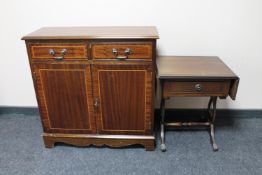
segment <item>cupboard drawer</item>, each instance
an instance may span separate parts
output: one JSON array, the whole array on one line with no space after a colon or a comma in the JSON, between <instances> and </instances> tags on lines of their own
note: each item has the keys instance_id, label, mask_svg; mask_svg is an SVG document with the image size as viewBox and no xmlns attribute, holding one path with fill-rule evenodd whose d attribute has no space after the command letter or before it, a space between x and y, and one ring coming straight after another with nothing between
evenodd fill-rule
<instances>
[{"instance_id":1,"label":"cupboard drawer","mask_svg":"<svg viewBox=\"0 0 262 175\"><path fill-rule=\"evenodd\" d=\"M30 46L31 52L31 58L34 59L54 59L58 58L65 59L86 59L88 58L88 54L87 45L85 44L59 44L51 43L49 44L33 44Z\"/></svg>"},{"instance_id":2,"label":"cupboard drawer","mask_svg":"<svg viewBox=\"0 0 262 175\"><path fill-rule=\"evenodd\" d=\"M211 95L218 96L227 96L228 94L230 83L229 81L218 81L214 82L198 81L179 81L175 82L165 82L164 85L164 96L166 97L179 96L213 96Z\"/></svg>"},{"instance_id":3,"label":"cupboard drawer","mask_svg":"<svg viewBox=\"0 0 262 175\"><path fill-rule=\"evenodd\" d=\"M152 43L119 43L112 42L108 43L98 43L92 44L92 58L95 59L117 59L121 60L128 59L143 59L152 60Z\"/></svg>"}]
</instances>

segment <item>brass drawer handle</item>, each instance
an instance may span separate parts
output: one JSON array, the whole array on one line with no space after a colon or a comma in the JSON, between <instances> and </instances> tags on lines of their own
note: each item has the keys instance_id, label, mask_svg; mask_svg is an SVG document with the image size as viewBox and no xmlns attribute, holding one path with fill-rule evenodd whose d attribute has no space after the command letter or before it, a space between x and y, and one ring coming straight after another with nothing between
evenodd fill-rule
<instances>
[{"instance_id":1,"label":"brass drawer handle","mask_svg":"<svg viewBox=\"0 0 262 175\"><path fill-rule=\"evenodd\" d=\"M50 55L54 56L54 58L56 61L60 61L64 59L64 57L67 53L67 48L66 50L65 48L61 50L61 56L57 57L55 57L55 53L56 54L54 49L49 49L48 52Z\"/></svg>"},{"instance_id":2,"label":"brass drawer handle","mask_svg":"<svg viewBox=\"0 0 262 175\"><path fill-rule=\"evenodd\" d=\"M132 54L131 53L131 49L130 48L126 48L124 52L125 56L118 56L118 50L115 48L112 49L112 54L116 56L114 57L119 60L124 60L128 58L128 55Z\"/></svg>"},{"instance_id":3,"label":"brass drawer handle","mask_svg":"<svg viewBox=\"0 0 262 175\"><path fill-rule=\"evenodd\" d=\"M197 84L195 85L195 89L197 92L201 92L202 90L203 89L201 84Z\"/></svg>"}]
</instances>

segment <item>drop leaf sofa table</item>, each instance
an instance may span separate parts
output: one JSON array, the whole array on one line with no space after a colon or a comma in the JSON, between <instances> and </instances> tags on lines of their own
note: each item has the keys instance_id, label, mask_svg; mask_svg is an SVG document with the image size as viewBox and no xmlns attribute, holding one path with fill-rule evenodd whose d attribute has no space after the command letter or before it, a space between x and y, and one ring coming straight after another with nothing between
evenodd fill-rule
<instances>
[{"instance_id":1,"label":"drop leaf sofa table","mask_svg":"<svg viewBox=\"0 0 262 175\"><path fill-rule=\"evenodd\" d=\"M155 27L50 27L48 28L42 28L22 38L26 43L30 65L44 133L43 134L44 143L47 148L53 147L56 142L61 142L78 146L85 146L92 145L101 146L106 145L114 147L120 147L135 144L143 145L148 150L154 150L155 146L155 140L153 128L154 124L154 108L156 44L156 39L158 39L158 34Z\"/></svg>"},{"instance_id":2,"label":"drop leaf sofa table","mask_svg":"<svg viewBox=\"0 0 262 175\"><path fill-rule=\"evenodd\" d=\"M210 137L214 152L218 150L218 147L215 141L214 125L216 114L216 108L217 98L225 99L229 95L234 101L235 99L239 82L239 78L217 57L172 56L166 57L162 56L157 58L157 76L160 81L161 91L161 143L160 147L162 151L166 151L165 138L165 126L170 127L184 127L207 126L210 131ZM172 97L204 97L209 95L210 99L208 105L208 114L206 122L165 122L165 101Z\"/></svg>"}]
</instances>

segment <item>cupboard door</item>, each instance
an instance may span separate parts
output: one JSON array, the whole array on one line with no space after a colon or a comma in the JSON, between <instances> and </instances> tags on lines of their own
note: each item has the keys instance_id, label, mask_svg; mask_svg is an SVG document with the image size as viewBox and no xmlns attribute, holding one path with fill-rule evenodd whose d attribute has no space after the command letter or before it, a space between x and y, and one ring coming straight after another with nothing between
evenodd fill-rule
<instances>
[{"instance_id":1,"label":"cupboard door","mask_svg":"<svg viewBox=\"0 0 262 175\"><path fill-rule=\"evenodd\" d=\"M152 134L153 107L152 90L153 79L152 65L115 65L95 64L92 69L93 81L93 87L95 106L96 124L99 133L108 134Z\"/></svg>"},{"instance_id":2,"label":"cupboard door","mask_svg":"<svg viewBox=\"0 0 262 175\"><path fill-rule=\"evenodd\" d=\"M35 64L31 67L33 68L35 87L43 125L45 132L58 133L96 133L95 122L93 112L93 102L91 84L91 78L90 65L66 64Z\"/></svg>"}]
</instances>

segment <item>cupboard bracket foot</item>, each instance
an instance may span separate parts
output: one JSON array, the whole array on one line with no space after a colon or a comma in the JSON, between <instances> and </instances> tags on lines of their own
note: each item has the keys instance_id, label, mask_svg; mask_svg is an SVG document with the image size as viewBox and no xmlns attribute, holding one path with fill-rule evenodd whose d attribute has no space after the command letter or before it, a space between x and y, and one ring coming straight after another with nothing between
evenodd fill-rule
<instances>
[{"instance_id":1,"label":"cupboard bracket foot","mask_svg":"<svg viewBox=\"0 0 262 175\"><path fill-rule=\"evenodd\" d=\"M44 140L46 148L53 148L55 143L64 143L76 146L84 147L92 145L100 147L105 146L113 147L114 148L125 147L133 145L140 145L144 146L147 151L153 151L155 148L155 137L153 136L149 136L123 135L102 135L80 134L57 134L45 133L42 135Z\"/></svg>"}]
</instances>

